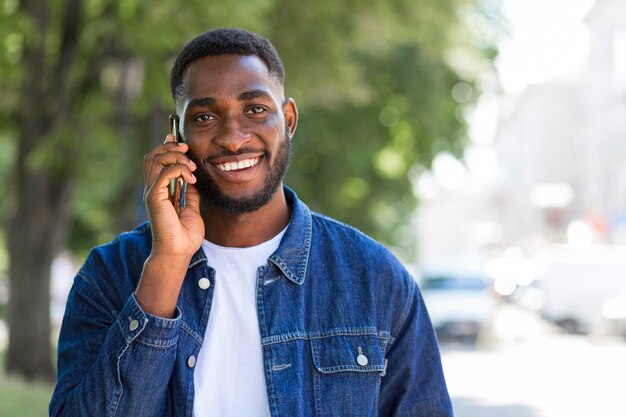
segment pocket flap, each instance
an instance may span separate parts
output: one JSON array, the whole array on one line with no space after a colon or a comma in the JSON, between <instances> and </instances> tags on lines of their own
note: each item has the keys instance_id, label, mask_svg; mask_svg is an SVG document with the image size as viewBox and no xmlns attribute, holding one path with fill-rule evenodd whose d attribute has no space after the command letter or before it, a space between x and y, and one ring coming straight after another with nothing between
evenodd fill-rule
<instances>
[{"instance_id":1,"label":"pocket flap","mask_svg":"<svg viewBox=\"0 0 626 417\"><path fill-rule=\"evenodd\" d=\"M348 371L361 372L379 372L384 373L385 369L384 349L382 345L383 341L373 334L359 334L357 335L340 335L311 339L312 356L315 367L322 373L326 374L331 373Z\"/></svg>"}]
</instances>

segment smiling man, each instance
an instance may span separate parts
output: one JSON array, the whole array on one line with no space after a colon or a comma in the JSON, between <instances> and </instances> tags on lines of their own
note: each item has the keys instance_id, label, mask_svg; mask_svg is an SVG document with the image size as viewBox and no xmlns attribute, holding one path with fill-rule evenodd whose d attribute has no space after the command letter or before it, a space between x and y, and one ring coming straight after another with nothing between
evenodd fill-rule
<instances>
[{"instance_id":1,"label":"smiling man","mask_svg":"<svg viewBox=\"0 0 626 417\"><path fill-rule=\"evenodd\" d=\"M182 49L173 67L170 81L183 143L176 143L173 134L144 158L145 186L144 200L151 221L93 250L77 275L67 305L58 348L58 382L49 408L52 416L275 416L401 416L432 417L452 415L433 329L416 284L403 267L385 248L351 227L310 211L282 181L288 167L298 114L294 100L284 97L284 72L282 63L270 41L241 29L216 29L198 36ZM186 204L178 216L168 197L169 181L181 176L188 182Z\"/></svg>"}]
</instances>

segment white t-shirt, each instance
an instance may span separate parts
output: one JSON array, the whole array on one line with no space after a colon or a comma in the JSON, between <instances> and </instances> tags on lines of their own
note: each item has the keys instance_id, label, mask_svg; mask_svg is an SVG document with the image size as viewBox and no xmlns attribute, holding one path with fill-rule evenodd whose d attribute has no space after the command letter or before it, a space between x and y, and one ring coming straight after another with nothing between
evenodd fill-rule
<instances>
[{"instance_id":1,"label":"white t-shirt","mask_svg":"<svg viewBox=\"0 0 626 417\"><path fill-rule=\"evenodd\" d=\"M240 248L221 247L205 240L202 245L209 264L216 270L212 305L203 344L198 355L194 373L195 394L193 412L194 417L266 417L270 417L256 305L256 290L257 268L266 265L268 257L277 249L287 228L270 240L254 247Z\"/></svg>"}]
</instances>

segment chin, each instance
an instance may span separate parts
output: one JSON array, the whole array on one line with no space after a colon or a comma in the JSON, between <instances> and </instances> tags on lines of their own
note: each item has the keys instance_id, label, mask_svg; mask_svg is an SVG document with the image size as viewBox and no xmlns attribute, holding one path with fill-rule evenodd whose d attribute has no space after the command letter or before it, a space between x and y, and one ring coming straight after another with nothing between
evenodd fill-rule
<instances>
[{"instance_id":1,"label":"chin","mask_svg":"<svg viewBox=\"0 0 626 417\"><path fill-rule=\"evenodd\" d=\"M226 193L221 190L212 189L211 191L205 190L201 194L203 201L208 205L227 214L241 214L254 212L262 208L270 202L280 187L265 188L259 190L243 193Z\"/></svg>"}]
</instances>

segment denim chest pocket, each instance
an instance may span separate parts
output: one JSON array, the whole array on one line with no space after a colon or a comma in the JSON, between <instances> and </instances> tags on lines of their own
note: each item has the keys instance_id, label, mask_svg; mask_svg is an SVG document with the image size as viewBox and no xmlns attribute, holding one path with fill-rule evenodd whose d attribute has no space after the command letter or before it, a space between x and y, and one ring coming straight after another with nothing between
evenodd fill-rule
<instances>
[{"instance_id":1,"label":"denim chest pocket","mask_svg":"<svg viewBox=\"0 0 626 417\"><path fill-rule=\"evenodd\" d=\"M338 416L352 416L356 417L377 416L377 402L381 379L384 375L386 366L384 354L386 340L371 334L365 334L347 335L338 335L312 339L311 344L312 358L315 369L314 374L314 382L316 409L317 417Z\"/></svg>"}]
</instances>

